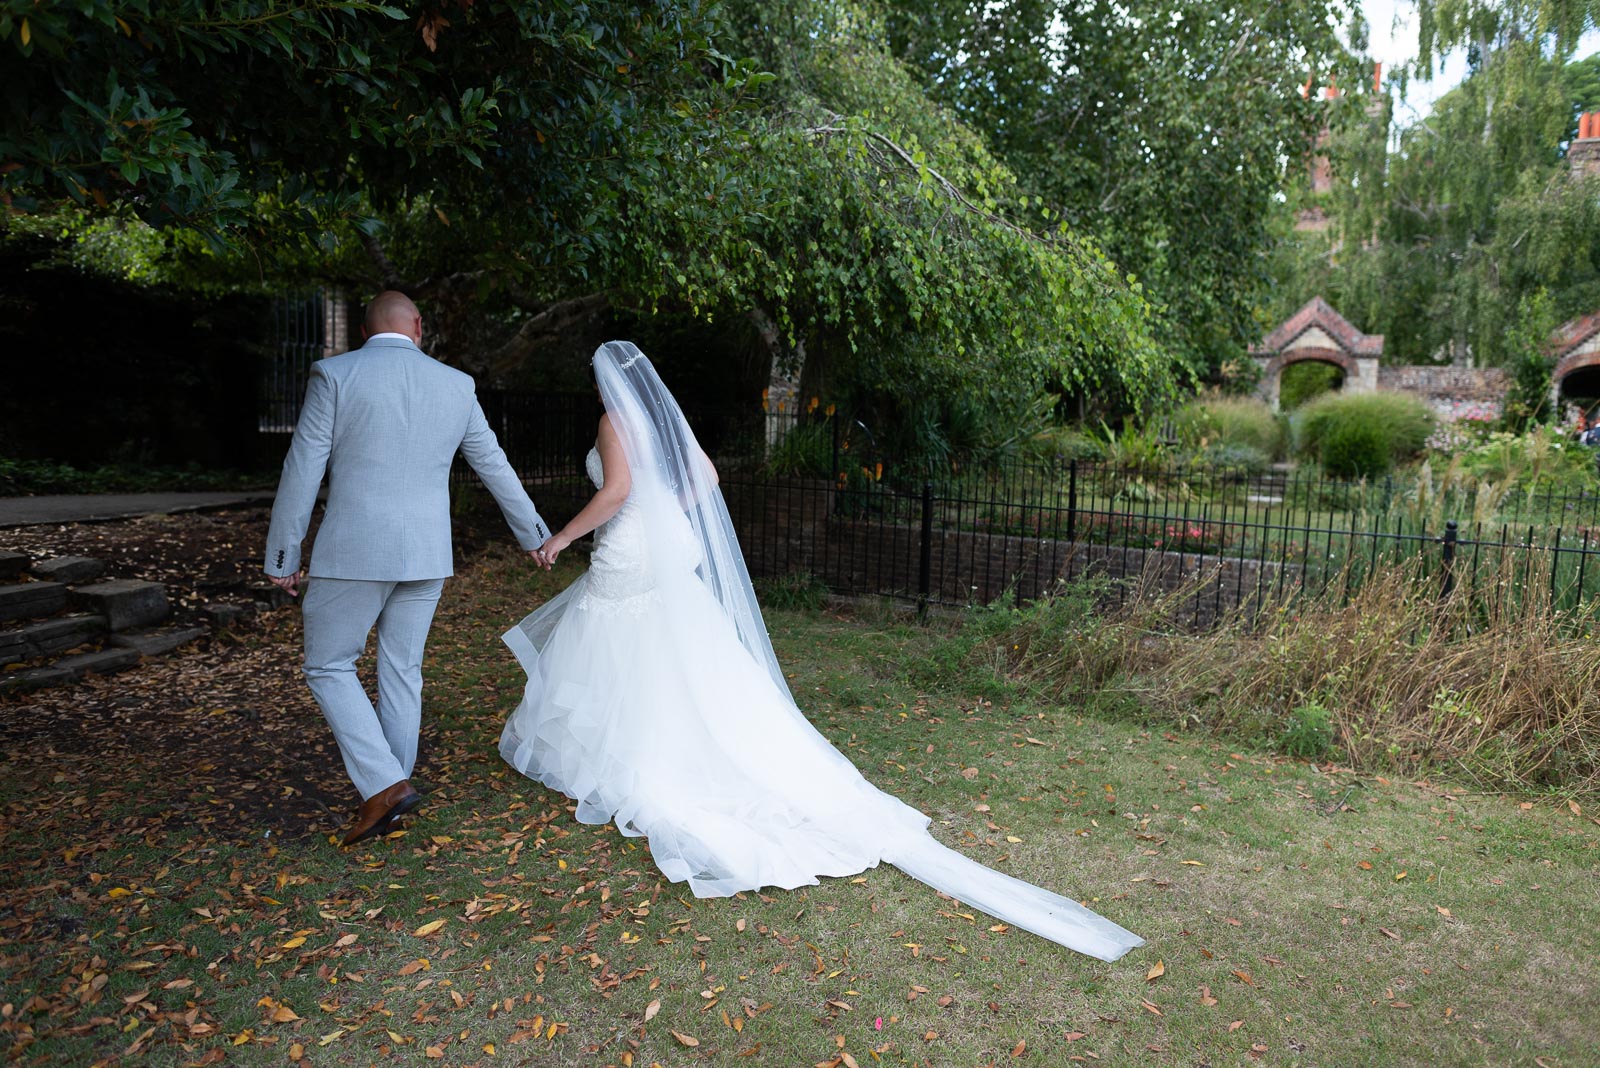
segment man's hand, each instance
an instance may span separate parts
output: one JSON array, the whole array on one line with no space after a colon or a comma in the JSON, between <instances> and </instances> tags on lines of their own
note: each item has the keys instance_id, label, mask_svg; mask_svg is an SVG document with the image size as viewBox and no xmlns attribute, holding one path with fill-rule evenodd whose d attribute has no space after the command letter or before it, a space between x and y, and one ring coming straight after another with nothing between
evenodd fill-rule
<instances>
[{"instance_id":1,"label":"man's hand","mask_svg":"<svg viewBox=\"0 0 1600 1068\"><path fill-rule=\"evenodd\" d=\"M276 586L293 596L298 596L297 590L299 583L299 572L285 576L268 576L270 581Z\"/></svg>"}]
</instances>

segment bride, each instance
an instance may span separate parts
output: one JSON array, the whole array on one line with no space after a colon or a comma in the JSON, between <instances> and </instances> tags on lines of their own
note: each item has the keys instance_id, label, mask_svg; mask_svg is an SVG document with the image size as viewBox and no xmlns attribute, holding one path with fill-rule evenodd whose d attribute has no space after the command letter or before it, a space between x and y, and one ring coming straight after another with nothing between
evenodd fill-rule
<instances>
[{"instance_id":1,"label":"bride","mask_svg":"<svg viewBox=\"0 0 1600 1068\"><path fill-rule=\"evenodd\" d=\"M1108 962L1144 943L1139 937L1067 898L982 866L933 840L927 816L876 788L808 722L795 704L773 652L711 463L648 359L630 342L608 342L595 353L593 367L606 412L585 467L598 492L568 525L541 548L549 562L585 533L597 531L589 571L504 636L528 675L525 696L503 729L499 752L517 771L577 800L576 819L593 825L613 821L625 836L645 836L660 871L705 898L772 886L789 889L888 863L978 910Z\"/></svg>"}]
</instances>

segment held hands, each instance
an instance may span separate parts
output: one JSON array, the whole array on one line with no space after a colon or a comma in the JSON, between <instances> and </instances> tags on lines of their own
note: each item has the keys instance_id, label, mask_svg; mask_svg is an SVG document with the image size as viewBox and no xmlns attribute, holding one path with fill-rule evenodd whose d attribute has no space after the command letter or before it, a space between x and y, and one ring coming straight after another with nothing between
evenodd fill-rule
<instances>
[{"instance_id":1,"label":"held hands","mask_svg":"<svg viewBox=\"0 0 1600 1068\"><path fill-rule=\"evenodd\" d=\"M560 553L572 543L570 539L561 534L557 534L546 541L537 549L531 551L530 555L536 563L548 570L553 566Z\"/></svg>"}]
</instances>

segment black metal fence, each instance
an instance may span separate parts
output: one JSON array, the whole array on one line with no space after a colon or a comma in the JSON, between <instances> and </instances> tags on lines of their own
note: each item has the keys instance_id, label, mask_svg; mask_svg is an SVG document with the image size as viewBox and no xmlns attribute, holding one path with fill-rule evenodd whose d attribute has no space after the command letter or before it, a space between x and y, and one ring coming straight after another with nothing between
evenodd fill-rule
<instances>
[{"instance_id":1,"label":"black metal fence","mask_svg":"<svg viewBox=\"0 0 1600 1068\"><path fill-rule=\"evenodd\" d=\"M595 441L599 416L603 410L596 394L575 392L531 392L484 389L478 391L479 402L509 461L526 483L537 483L583 475L585 454ZM458 460L456 478L470 479L470 470Z\"/></svg>"},{"instance_id":2,"label":"black metal fence","mask_svg":"<svg viewBox=\"0 0 1600 1068\"><path fill-rule=\"evenodd\" d=\"M280 297L271 303L271 351L262 372L258 418L258 431L265 434L291 433L297 422L313 362L322 355L325 347L325 318L324 295L322 291L312 291L299 295Z\"/></svg>"},{"instance_id":3,"label":"black metal fence","mask_svg":"<svg viewBox=\"0 0 1600 1068\"><path fill-rule=\"evenodd\" d=\"M795 468L779 447L764 466L745 465L723 481L753 574L769 577L805 572L840 593L883 596L926 605L961 605L1036 598L1062 581L1089 575L1106 576L1114 599L1131 591L1189 591L1191 622L1204 626L1230 613L1255 611L1303 596L1349 596L1372 574L1403 563L1422 579L1471 599L1484 613L1533 604L1568 611L1600 594L1600 495L1595 492L1516 491L1438 481L1423 472L1371 481L1336 480L1308 471L1249 472L1177 467L1127 467L1082 461L993 465L908 477L862 449L839 451L837 427L806 445L806 456L831 455L832 476Z\"/></svg>"}]
</instances>

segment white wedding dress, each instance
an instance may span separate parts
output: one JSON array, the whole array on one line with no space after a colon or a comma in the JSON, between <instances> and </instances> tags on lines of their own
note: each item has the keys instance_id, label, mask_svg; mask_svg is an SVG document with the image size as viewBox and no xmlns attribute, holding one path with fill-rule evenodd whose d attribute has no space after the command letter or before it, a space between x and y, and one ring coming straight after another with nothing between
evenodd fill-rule
<instances>
[{"instance_id":1,"label":"white wedding dress","mask_svg":"<svg viewBox=\"0 0 1600 1068\"><path fill-rule=\"evenodd\" d=\"M597 352L596 369L613 423L635 417L624 434L633 486L622 508L598 529L589 571L504 636L529 677L523 700L504 727L499 752L518 771L577 800L576 819L593 825L613 821L624 835L645 837L662 874L706 898L766 887L793 888L864 871L883 860L981 911L1097 958L1113 961L1143 940L1075 902L983 866L938 843L927 833L928 817L875 787L798 712L761 630L741 560L716 560L731 550L704 530L727 517L716 485L701 485L687 460L670 477L651 479L649 461L675 449L648 438L647 422L607 385ZM644 359L630 345L610 357L606 372L619 380ZM592 482L604 484L598 451L591 450L585 463Z\"/></svg>"}]
</instances>

